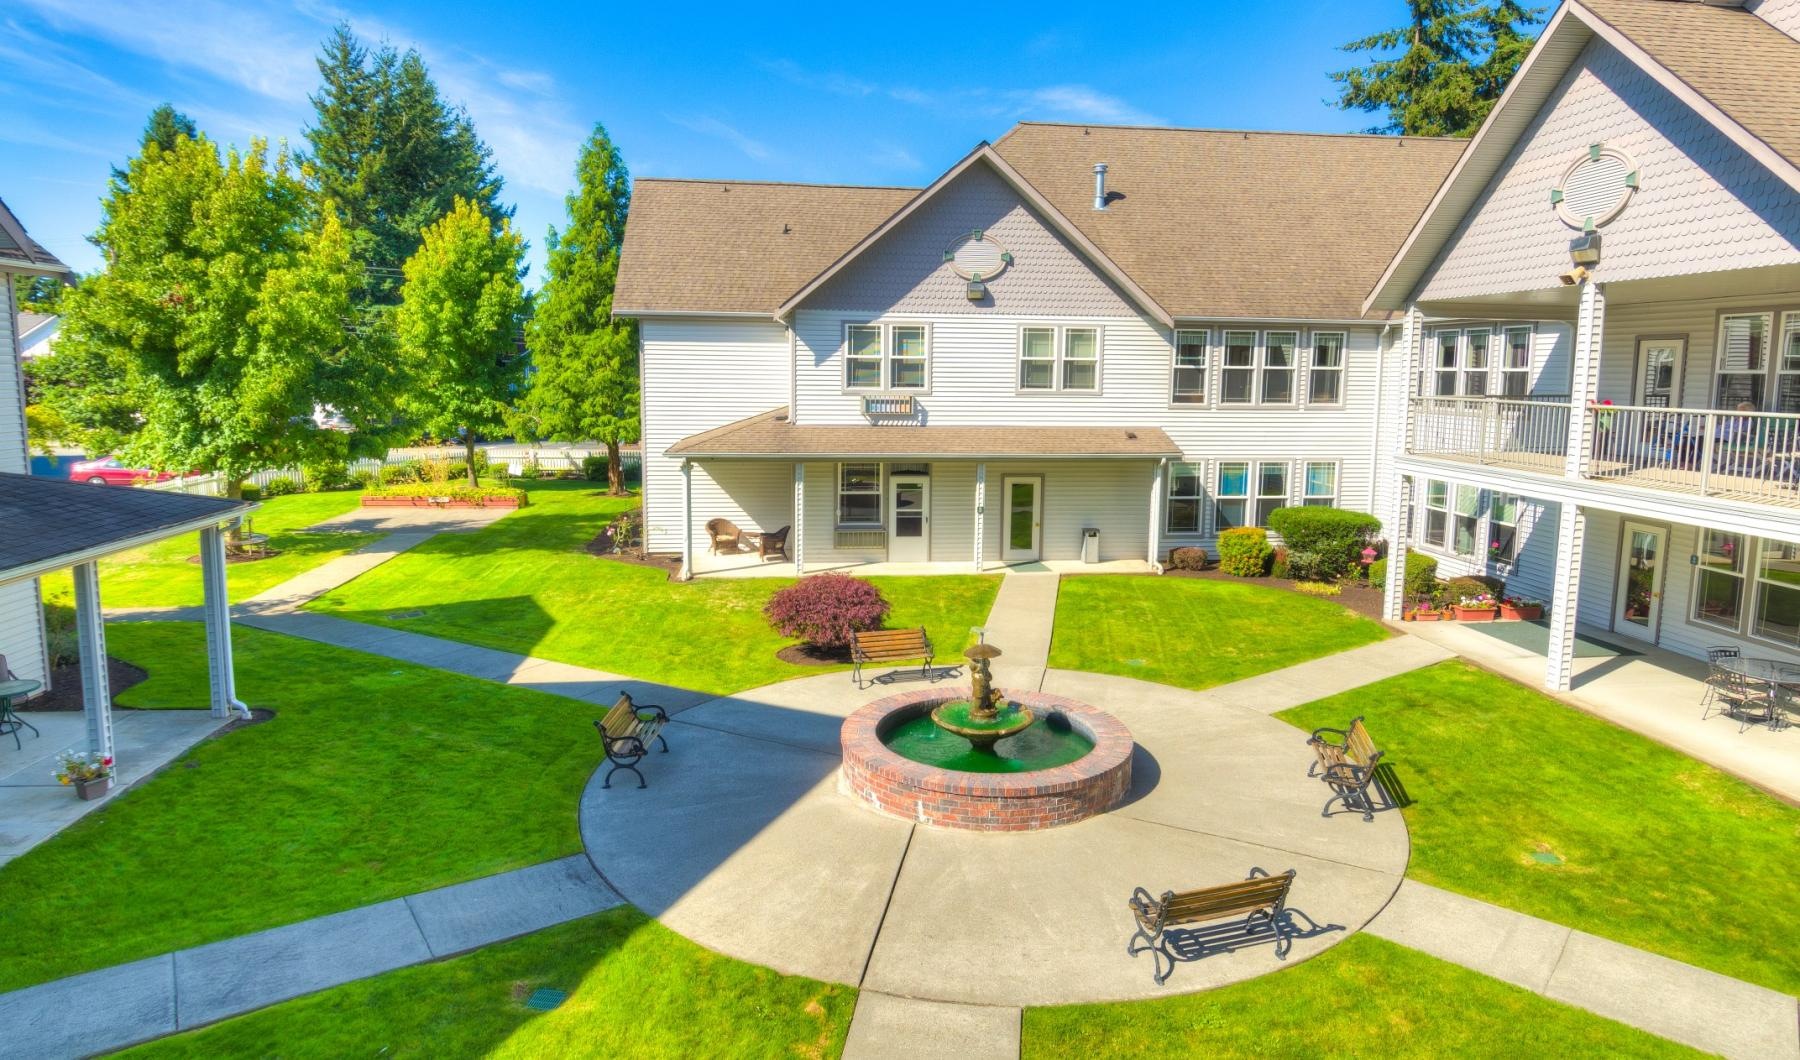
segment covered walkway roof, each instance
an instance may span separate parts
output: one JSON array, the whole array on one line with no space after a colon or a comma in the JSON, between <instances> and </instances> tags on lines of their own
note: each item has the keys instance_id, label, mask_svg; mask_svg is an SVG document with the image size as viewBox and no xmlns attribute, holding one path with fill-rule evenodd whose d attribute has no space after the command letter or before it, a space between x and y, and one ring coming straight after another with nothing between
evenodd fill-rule
<instances>
[{"instance_id":1,"label":"covered walkway roof","mask_svg":"<svg viewBox=\"0 0 1800 1060\"><path fill-rule=\"evenodd\" d=\"M106 486L13 473L0 474L0 584L27 579L151 542L237 518L256 507L256 503L121 486Z\"/></svg>"},{"instance_id":2,"label":"covered walkway roof","mask_svg":"<svg viewBox=\"0 0 1800 1060\"><path fill-rule=\"evenodd\" d=\"M929 459L1141 459L1179 458L1180 450L1160 427L1026 426L833 425L795 425L783 406L683 439L669 448L666 455L686 457Z\"/></svg>"}]
</instances>

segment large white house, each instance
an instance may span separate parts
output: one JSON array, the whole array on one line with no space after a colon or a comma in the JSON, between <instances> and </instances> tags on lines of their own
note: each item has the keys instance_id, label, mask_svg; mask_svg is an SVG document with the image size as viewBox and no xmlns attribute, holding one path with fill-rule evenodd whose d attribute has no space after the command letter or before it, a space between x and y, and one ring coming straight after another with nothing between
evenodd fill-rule
<instances>
[{"instance_id":1,"label":"large white house","mask_svg":"<svg viewBox=\"0 0 1800 1060\"><path fill-rule=\"evenodd\" d=\"M1443 574L1485 572L1552 606L1548 684L1567 687L1576 621L1692 654L1718 642L1800 654L1800 101L1800 0L1735 5L1674 0L1586 0L1559 8L1503 101L1474 141L1025 123L976 150L923 190L664 179L637 182L614 311L641 320L646 538L650 549L682 554L685 577L730 573L761 559L711 550L705 523L723 518L750 532L790 529L791 571L880 563L947 572L1083 560L1153 570L1175 546L1212 544L1221 528L1260 524L1280 505L1335 505L1378 513L1391 542L1438 556ZM1394 618L1404 604L1396 562L1389 597Z\"/></svg>"}]
</instances>

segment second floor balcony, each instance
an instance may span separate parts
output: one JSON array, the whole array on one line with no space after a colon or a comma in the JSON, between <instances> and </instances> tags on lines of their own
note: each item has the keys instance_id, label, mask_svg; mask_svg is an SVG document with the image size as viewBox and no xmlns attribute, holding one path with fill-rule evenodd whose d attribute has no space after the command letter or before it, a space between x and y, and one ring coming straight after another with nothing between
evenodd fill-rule
<instances>
[{"instance_id":1,"label":"second floor balcony","mask_svg":"<svg viewBox=\"0 0 1800 1060\"><path fill-rule=\"evenodd\" d=\"M1800 508L1800 414L1592 404L1577 409L1566 395L1536 395L1526 398L1423 397L1411 399L1407 451L1412 455L1715 498L1727 501Z\"/></svg>"}]
</instances>

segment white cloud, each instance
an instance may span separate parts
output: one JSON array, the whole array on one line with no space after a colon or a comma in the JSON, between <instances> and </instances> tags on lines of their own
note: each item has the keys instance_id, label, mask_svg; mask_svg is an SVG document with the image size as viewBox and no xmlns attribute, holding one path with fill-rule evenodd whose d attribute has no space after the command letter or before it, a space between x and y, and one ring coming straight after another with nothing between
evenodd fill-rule
<instances>
[{"instance_id":1,"label":"white cloud","mask_svg":"<svg viewBox=\"0 0 1800 1060\"><path fill-rule=\"evenodd\" d=\"M930 91L907 85L878 85L837 73L809 71L789 59L759 61L760 67L794 84L838 96L857 97L880 95L899 103L940 112L973 113L1009 121L1022 118L1055 119L1120 124L1160 124L1160 120L1120 98L1082 84L1065 84L1026 88L965 87Z\"/></svg>"},{"instance_id":2,"label":"white cloud","mask_svg":"<svg viewBox=\"0 0 1800 1060\"><path fill-rule=\"evenodd\" d=\"M1018 117L1043 116L1115 124L1159 124L1159 119L1133 107L1121 99L1080 84L1067 84L1005 93L1018 107Z\"/></svg>"},{"instance_id":3,"label":"white cloud","mask_svg":"<svg viewBox=\"0 0 1800 1060\"><path fill-rule=\"evenodd\" d=\"M881 141L867 156L867 160L883 168L902 170L917 170L923 168L923 163L916 155L901 145Z\"/></svg>"},{"instance_id":4,"label":"white cloud","mask_svg":"<svg viewBox=\"0 0 1800 1060\"><path fill-rule=\"evenodd\" d=\"M669 115L668 120L681 127L693 132L723 140L735 147L749 158L759 161L767 161L775 156L775 152L764 144L718 118L707 116L684 117Z\"/></svg>"}]
</instances>

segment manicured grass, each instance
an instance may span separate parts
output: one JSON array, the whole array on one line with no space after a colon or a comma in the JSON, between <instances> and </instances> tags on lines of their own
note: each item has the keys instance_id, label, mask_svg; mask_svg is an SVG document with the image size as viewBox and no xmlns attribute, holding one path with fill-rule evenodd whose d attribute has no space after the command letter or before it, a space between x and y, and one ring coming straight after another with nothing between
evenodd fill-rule
<instances>
[{"instance_id":1,"label":"manicured grass","mask_svg":"<svg viewBox=\"0 0 1800 1060\"><path fill-rule=\"evenodd\" d=\"M1027 1059L1167 1056L1290 1057L1330 1056L1439 1058L1549 1056L1668 1057L1701 1055L1688 1048L1366 934L1360 934L1297 967L1213 991L1142 1002L1029 1009L1024 1013L1022 1055Z\"/></svg>"},{"instance_id":2,"label":"manicured grass","mask_svg":"<svg viewBox=\"0 0 1800 1060\"><path fill-rule=\"evenodd\" d=\"M855 1003L855 989L782 974L711 953L661 926L629 906L439 963L411 967L292 1001L129 1051L132 1057L280 1056L285 1058L390 1057L832 1057L840 1054ZM539 986L565 991L569 998L551 1012L533 1012L522 1003Z\"/></svg>"},{"instance_id":3,"label":"manicured grass","mask_svg":"<svg viewBox=\"0 0 1800 1060\"><path fill-rule=\"evenodd\" d=\"M376 534L339 532L301 533L302 528L358 508L361 494L354 490L291 495L269 499L250 516L253 531L270 536L269 546L280 553L268 559L231 564L227 573L230 600L242 601L376 538ZM200 605L204 600L200 565L188 560L199 553L198 533L165 540L100 562L101 600L108 607L171 607ZM72 584L67 571L44 578L45 597L48 603L73 605Z\"/></svg>"},{"instance_id":4,"label":"manicured grass","mask_svg":"<svg viewBox=\"0 0 1800 1060\"><path fill-rule=\"evenodd\" d=\"M1718 770L1519 685L1462 663L1446 662L1278 714L1297 727L1341 726L1361 714L1412 803L1403 809L1413 842L1408 873L1412 878L1789 993L1800 992L1800 905L1789 899L1800 892L1800 811Z\"/></svg>"},{"instance_id":5,"label":"manicured grass","mask_svg":"<svg viewBox=\"0 0 1800 1060\"><path fill-rule=\"evenodd\" d=\"M239 627L234 634L241 697L254 707L275 710L275 718L200 744L161 773L0 869L0 991L545 861L580 850L576 810L579 793L601 756L588 704ZM110 652L151 670L151 678L119 696L129 706L194 707L207 703L203 630L198 623L114 624L107 629Z\"/></svg>"},{"instance_id":6,"label":"manicured grass","mask_svg":"<svg viewBox=\"0 0 1800 1060\"><path fill-rule=\"evenodd\" d=\"M1109 673L1197 690L1231 682L1383 639L1389 634L1380 624L1359 616L1340 604L1249 582L1155 576L1086 576L1061 580L1050 661L1051 667Z\"/></svg>"},{"instance_id":7,"label":"manicured grass","mask_svg":"<svg viewBox=\"0 0 1800 1060\"><path fill-rule=\"evenodd\" d=\"M822 671L778 661L775 653L788 643L770 628L761 611L771 594L792 581L784 579L700 580L684 584L669 581L663 571L596 558L583 549L614 515L637 505L636 498L608 498L587 482L529 482L530 506L474 534L440 535L313 602L310 608L347 618L576 664L702 691L724 694ZM968 630L985 622L1000 580L997 576L945 576L922 578L871 578L892 605L889 627L927 626L940 657L952 658L970 641Z\"/></svg>"}]
</instances>

